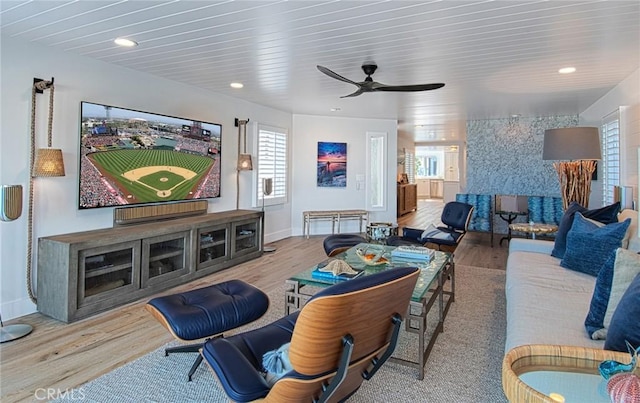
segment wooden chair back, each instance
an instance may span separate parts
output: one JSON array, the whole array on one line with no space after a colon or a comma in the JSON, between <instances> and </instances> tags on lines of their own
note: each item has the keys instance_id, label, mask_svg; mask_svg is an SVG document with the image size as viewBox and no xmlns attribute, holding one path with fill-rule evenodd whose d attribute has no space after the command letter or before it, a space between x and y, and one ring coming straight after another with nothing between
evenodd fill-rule
<instances>
[{"instance_id":1,"label":"wooden chair back","mask_svg":"<svg viewBox=\"0 0 640 403\"><path fill-rule=\"evenodd\" d=\"M266 399L275 402L292 402L309 401L309 396L320 396L322 384L327 382L335 375L343 349L343 336L352 335L354 346L347 376L329 401L340 401L357 390L363 381L363 372L372 365L372 360L385 351L390 341L393 324L392 318L396 314L404 318L420 271L416 270L407 275L385 283L343 294L320 296L309 301L302 310L294 328L289 353L289 357L294 369L301 377L284 377L274 385Z\"/></svg>"}]
</instances>

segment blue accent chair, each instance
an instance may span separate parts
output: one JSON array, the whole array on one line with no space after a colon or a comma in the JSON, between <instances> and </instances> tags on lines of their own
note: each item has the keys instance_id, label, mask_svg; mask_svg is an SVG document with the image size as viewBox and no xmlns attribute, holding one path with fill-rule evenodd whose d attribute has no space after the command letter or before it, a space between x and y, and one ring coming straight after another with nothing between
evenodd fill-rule
<instances>
[{"instance_id":1,"label":"blue accent chair","mask_svg":"<svg viewBox=\"0 0 640 403\"><path fill-rule=\"evenodd\" d=\"M323 242L323 247L325 252L328 257L331 257L343 252L352 247L361 243L367 243L367 241L364 237L354 234L334 234L325 238Z\"/></svg>"},{"instance_id":2,"label":"blue accent chair","mask_svg":"<svg viewBox=\"0 0 640 403\"><path fill-rule=\"evenodd\" d=\"M439 226L430 231L425 231L425 229L420 229L404 227L402 236L392 236L387 239L387 245L395 246L406 245L423 245L438 250L453 253L468 230L474 208L471 204L453 201L445 204L441 217L441 221L446 226Z\"/></svg>"},{"instance_id":3,"label":"blue accent chair","mask_svg":"<svg viewBox=\"0 0 640 403\"><path fill-rule=\"evenodd\" d=\"M372 377L394 350L403 317L406 313L420 270L416 268L403 267L391 269L340 283L322 290L309 300L302 310L289 315L263 327L226 338L212 339L206 342L201 352L204 359L215 373L229 398L237 402L247 402L259 399L270 402L343 402L358 390L364 380ZM289 342L288 359L291 367L270 385L263 363L265 353L272 354L274 350L280 351Z\"/></svg>"}]
</instances>

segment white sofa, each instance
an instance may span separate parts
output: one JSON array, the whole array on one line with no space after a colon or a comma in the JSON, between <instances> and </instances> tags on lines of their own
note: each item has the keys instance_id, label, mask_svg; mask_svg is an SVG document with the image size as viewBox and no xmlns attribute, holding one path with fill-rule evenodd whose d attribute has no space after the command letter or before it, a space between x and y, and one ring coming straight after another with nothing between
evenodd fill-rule
<instances>
[{"instance_id":1,"label":"white sofa","mask_svg":"<svg viewBox=\"0 0 640 403\"><path fill-rule=\"evenodd\" d=\"M550 255L554 245L553 241L521 239L514 238L510 242L505 287L507 306L507 330L505 348L505 353L517 346L531 344L553 344L600 348L604 347L604 340L591 340L584 327L584 321L589 309L596 279L595 277L561 267L560 260ZM638 238L638 211L626 210L619 215L619 221L632 217L632 222L628 232L628 248L635 251L640 251L640 238Z\"/></svg>"}]
</instances>

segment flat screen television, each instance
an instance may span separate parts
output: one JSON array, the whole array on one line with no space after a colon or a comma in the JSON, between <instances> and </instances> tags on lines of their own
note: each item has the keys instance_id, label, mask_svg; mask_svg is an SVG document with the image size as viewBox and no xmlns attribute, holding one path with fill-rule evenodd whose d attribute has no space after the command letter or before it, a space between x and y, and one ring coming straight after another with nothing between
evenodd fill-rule
<instances>
[{"instance_id":1,"label":"flat screen television","mask_svg":"<svg viewBox=\"0 0 640 403\"><path fill-rule=\"evenodd\" d=\"M221 153L221 125L188 119L81 101L79 192L79 208L84 209L214 198L220 197Z\"/></svg>"}]
</instances>

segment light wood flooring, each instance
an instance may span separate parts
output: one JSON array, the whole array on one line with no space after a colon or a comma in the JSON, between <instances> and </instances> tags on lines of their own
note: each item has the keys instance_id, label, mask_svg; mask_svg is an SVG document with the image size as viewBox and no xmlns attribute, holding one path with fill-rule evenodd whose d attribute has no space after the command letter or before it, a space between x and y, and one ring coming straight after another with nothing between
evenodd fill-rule
<instances>
[{"instance_id":1,"label":"light wood flooring","mask_svg":"<svg viewBox=\"0 0 640 403\"><path fill-rule=\"evenodd\" d=\"M71 324L66 324L36 313L6 323L28 323L34 327L33 333L22 339L0 345L0 402L34 401L34 392L40 388L66 389L76 387L140 357L173 340L166 330L144 309L147 298ZM277 248L275 252L172 289L162 294L169 294L237 278L252 284L268 293L274 290L293 274L326 258L322 246L323 236L311 236L311 238L293 237L273 243ZM501 269L506 267L507 248L495 244L492 249L488 234L468 233L455 253L455 263L465 265ZM408 226L424 228L431 223L439 223L443 201L421 200L417 211L398 218L399 227Z\"/></svg>"}]
</instances>

